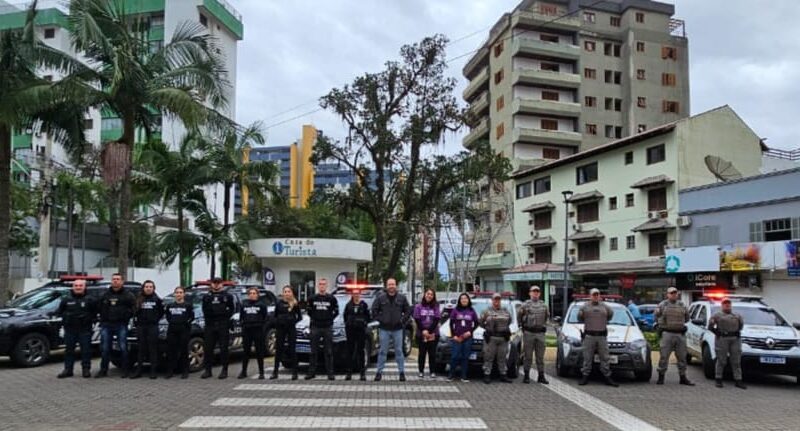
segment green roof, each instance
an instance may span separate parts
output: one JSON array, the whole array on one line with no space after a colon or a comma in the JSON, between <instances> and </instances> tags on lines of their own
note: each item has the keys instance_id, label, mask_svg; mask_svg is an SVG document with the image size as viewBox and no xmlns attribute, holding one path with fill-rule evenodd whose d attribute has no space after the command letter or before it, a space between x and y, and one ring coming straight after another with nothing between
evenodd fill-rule
<instances>
[{"instance_id":1,"label":"green roof","mask_svg":"<svg viewBox=\"0 0 800 431\"><path fill-rule=\"evenodd\" d=\"M67 21L66 14L60 10L55 8L49 8L47 9L42 9L38 11L35 19L35 23L40 26L57 26L63 28L67 28ZM14 29L21 28L25 25L27 14L27 9L21 11L4 14L0 14L0 30Z\"/></svg>"},{"instance_id":2,"label":"green roof","mask_svg":"<svg viewBox=\"0 0 800 431\"><path fill-rule=\"evenodd\" d=\"M241 20L241 16L235 15L218 0L203 0L203 8L213 15L218 20L232 33L236 36L237 40L243 40L243 24Z\"/></svg>"}]
</instances>

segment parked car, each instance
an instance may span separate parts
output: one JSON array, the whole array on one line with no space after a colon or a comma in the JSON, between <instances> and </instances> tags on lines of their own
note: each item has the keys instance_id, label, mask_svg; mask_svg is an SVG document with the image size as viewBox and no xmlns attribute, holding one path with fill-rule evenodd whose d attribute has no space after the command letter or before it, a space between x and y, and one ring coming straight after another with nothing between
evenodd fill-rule
<instances>
[{"instance_id":1,"label":"parked car","mask_svg":"<svg viewBox=\"0 0 800 431\"><path fill-rule=\"evenodd\" d=\"M755 371L794 376L800 381L800 332L789 323L783 315L756 296L741 296L731 295L733 312L740 314L745 322L741 332L742 348L742 369L744 373ZM687 326L687 339L688 361L695 357L701 361L706 378L715 378L715 336L708 328L708 323L711 316L720 310L722 295L695 302L690 307L690 321Z\"/></svg>"},{"instance_id":2,"label":"parked car","mask_svg":"<svg viewBox=\"0 0 800 431\"><path fill-rule=\"evenodd\" d=\"M64 347L64 335L60 317L54 315L62 297L69 294L73 281L77 279L85 279L87 283L87 294L98 300L110 286L110 281L104 280L102 276L64 276L11 300L4 309L0 309L0 356L9 356L17 366L26 367L38 366L47 362L52 351ZM124 282L124 287L137 295L141 286L139 282ZM92 344L99 345L100 338L99 323L93 325Z\"/></svg>"},{"instance_id":3,"label":"parked car","mask_svg":"<svg viewBox=\"0 0 800 431\"><path fill-rule=\"evenodd\" d=\"M641 317L638 321L640 328L646 331L653 331L655 327L655 311L659 304L643 304L639 306L639 310Z\"/></svg>"},{"instance_id":4,"label":"parked car","mask_svg":"<svg viewBox=\"0 0 800 431\"><path fill-rule=\"evenodd\" d=\"M522 304L520 300L515 300L512 295L504 295L501 305L510 312L512 319L508 353L506 358L507 364L507 377L516 379L521 359L522 332L517 319L517 313ZM436 350L435 359L437 372L444 374L451 358L449 315L447 320L442 321L440 329L440 335ZM473 333L473 342L469 360L469 366L483 365L483 356L484 328L478 327ZM483 292L472 295L472 306L478 315L491 306L491 298L492 292Z\"/></svg>"},{"instance_id":5,"label":"parked car","mask_svg":"<svg viewBox=\"0 0 800 431\"><path fill-rule=\"evenodd\" d=\"M614 314L608 325L608 343L610 358L610 366L613 371L632 371L637 381L649 381L652 375L651 351L648 343L629 310L623 305L612 302L606 302L612 309ZM578 373L583 363L583 352L582 345L583 323L578 321L578 311L585 304L586 300L576 300L569 305L566 321L556 320L561 325L557 329L557 345L556 368L558 376L566 377L574 373ZM599 359L595 357L594 361L599 363Z\"/></svg>"}]
</instances>

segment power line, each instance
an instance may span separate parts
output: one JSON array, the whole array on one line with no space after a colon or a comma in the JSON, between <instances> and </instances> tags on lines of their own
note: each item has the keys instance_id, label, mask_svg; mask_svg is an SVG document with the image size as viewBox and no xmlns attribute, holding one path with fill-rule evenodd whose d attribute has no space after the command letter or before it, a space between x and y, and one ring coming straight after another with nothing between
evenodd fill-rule
<instances>
[{"instance_id":1,"label":"power line","mask_svg":"<svg viewBox=\"0 0 800 431\"><path fill-rule=\"evenodd\" d=\"M272 128L289 122L298 119L312 114L323 110L324 109L320 107L313 110L309 111L279 122L268 125L264 127L264 130L268 130Z\"/></svg>"}]
</instances>

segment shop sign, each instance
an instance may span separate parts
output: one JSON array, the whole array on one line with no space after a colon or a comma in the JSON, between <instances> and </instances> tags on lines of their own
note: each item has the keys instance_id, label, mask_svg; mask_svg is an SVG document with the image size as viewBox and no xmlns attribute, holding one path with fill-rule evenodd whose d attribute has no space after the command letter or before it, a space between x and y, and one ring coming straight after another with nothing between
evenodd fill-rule
<instances>
[{"instance_id":1,"label":"shop sign","mask_svg":"<svg viewBox=\"0 0 800 431\"><path fill-rule=\"evenodd\" d=\"M266 286L275 286L276 283L275 278L275 274L273 270L267 267L266 266L263 270L263 280L264 278L263 285Z\"/></svg>"}]
</instances>

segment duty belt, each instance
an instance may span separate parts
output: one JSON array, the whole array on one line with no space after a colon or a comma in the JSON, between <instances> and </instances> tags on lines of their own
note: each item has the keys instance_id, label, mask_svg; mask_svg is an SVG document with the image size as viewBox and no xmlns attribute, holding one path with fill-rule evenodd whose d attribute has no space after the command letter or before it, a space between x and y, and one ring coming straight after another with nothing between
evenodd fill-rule
<instances>
[{"instance_id":1,"label":"duty belt","mask_svg":"<svg viewBox=\"0 0 800 431\"><path fill-rule=\"evenodd\" d=\"M607 330L601 331L592 331L586 330L588 331L584 331L585 335L592 336L607 336L608 332Z\"/></svg>"},{"instance_id":2,"label":"duty belt","mask_svg":"<svg viewBox=\"0 0 800 431\"><path fill-rule=\"evenodd\" d=\"M546 332L546 328L544 327L530 327L522 329L526 332L537 333L544 333Z\"/></svg>"},{"instance_id":3,"label":"duty belt","mask_svg":"<svg viewBox=\"0 0 800 431\"><path fill-rule=\"evenodd\" d=\"M723 331L719 331L718 334L719 336L724 337L740 337L740 331L731 332Z\"/></svg>"},{"instance_id":4,"label":"duty belt","mask_svg":"<svg viewBox=\"0 0 800 431\"><path fill-rule=\"evenodd\" d=\"M679 334L684 334L686 333L686 329L685 327L681 329L663 329L663 333L664 332Z\"/></svg>"}]
</instances>

